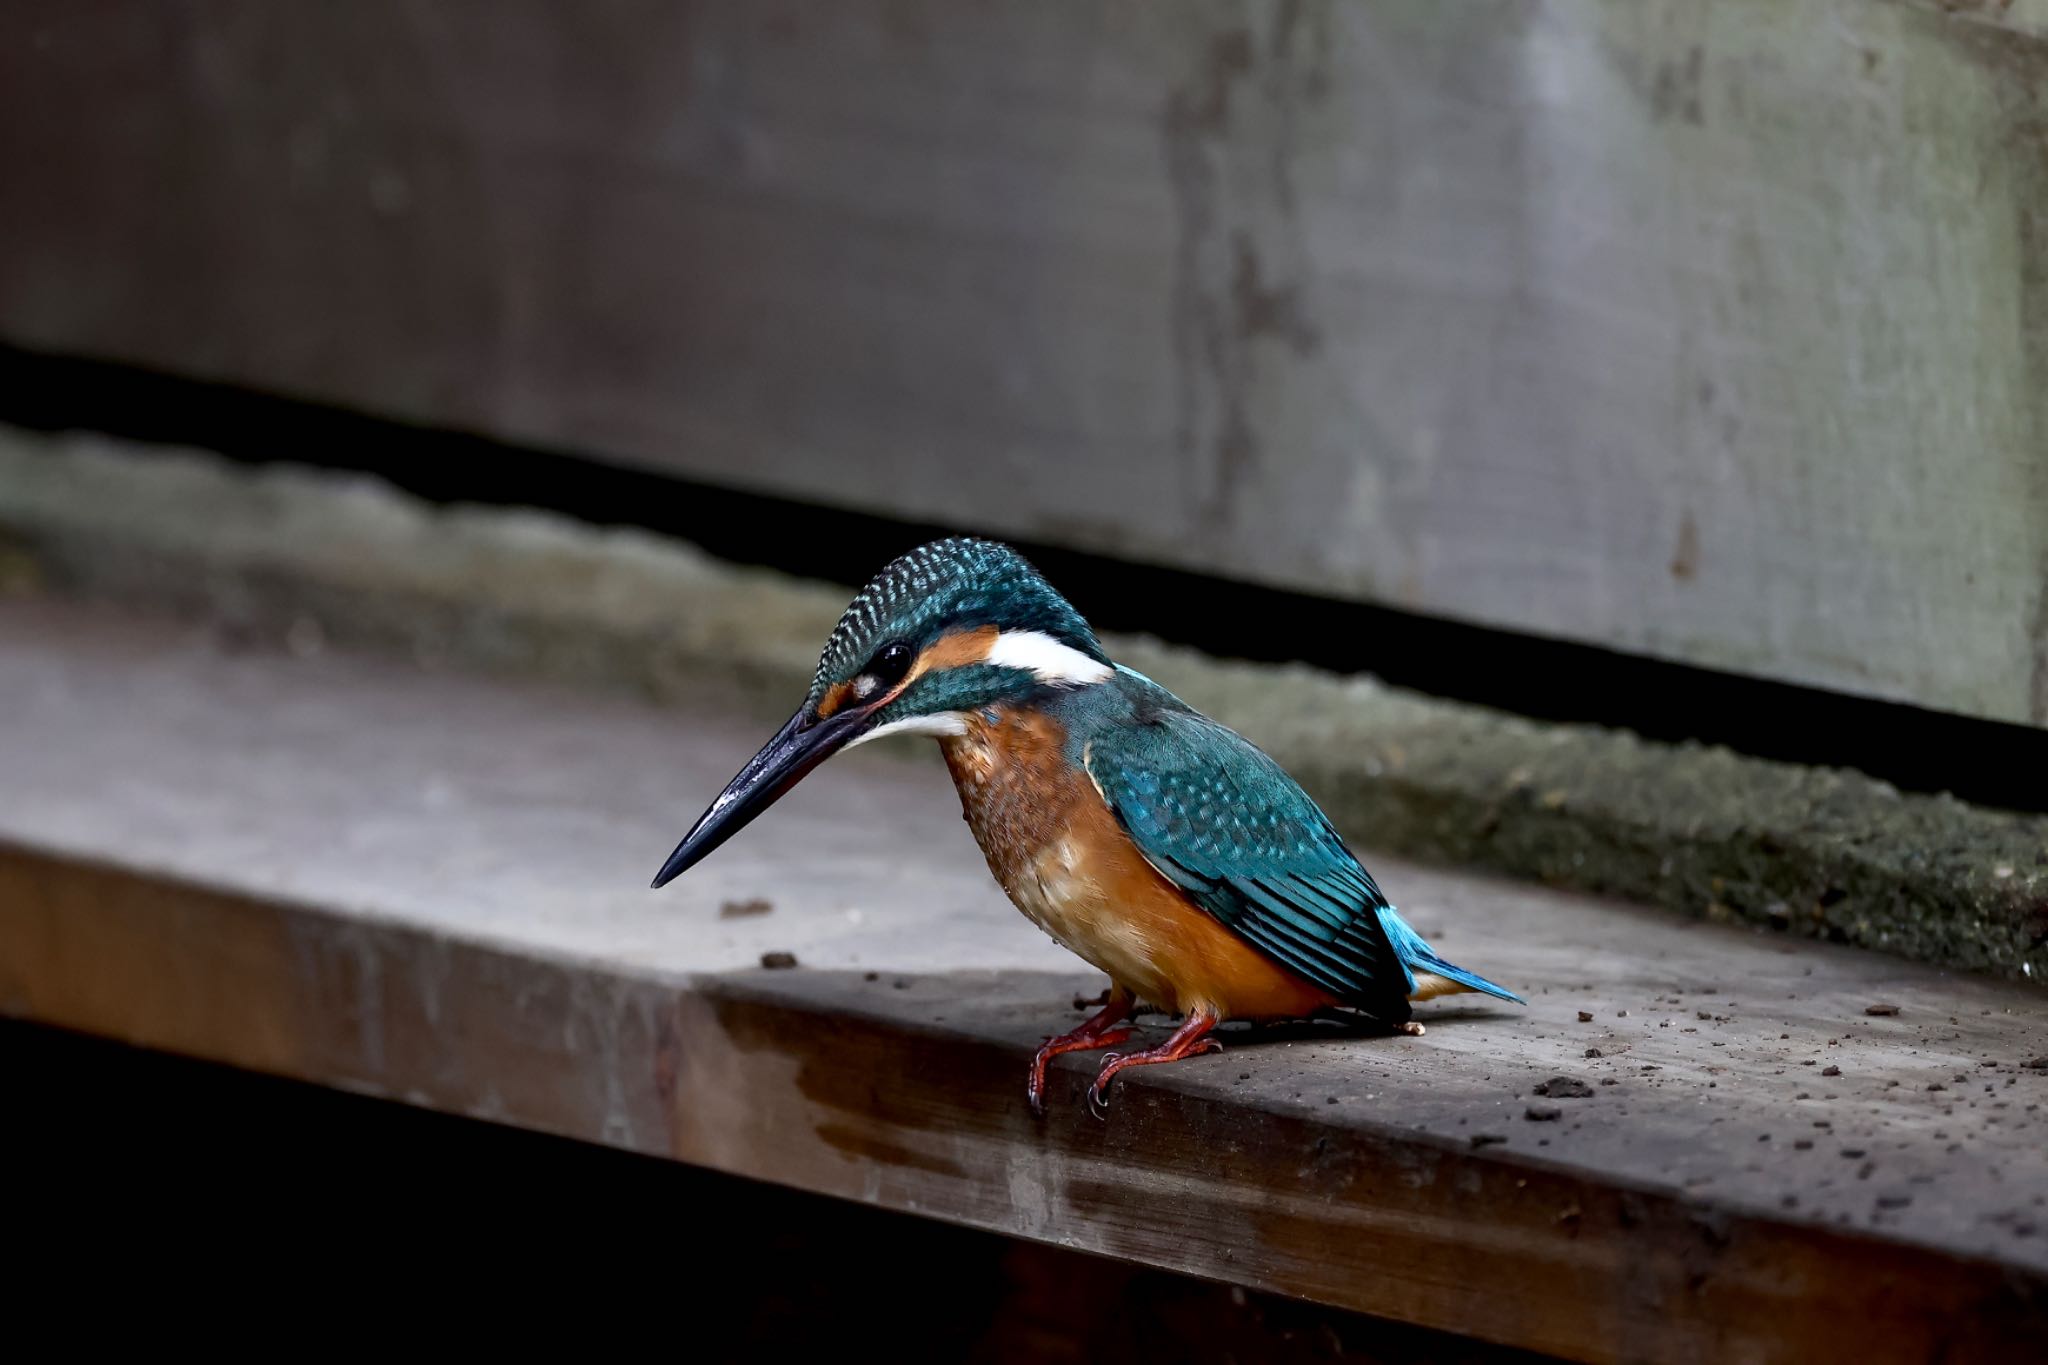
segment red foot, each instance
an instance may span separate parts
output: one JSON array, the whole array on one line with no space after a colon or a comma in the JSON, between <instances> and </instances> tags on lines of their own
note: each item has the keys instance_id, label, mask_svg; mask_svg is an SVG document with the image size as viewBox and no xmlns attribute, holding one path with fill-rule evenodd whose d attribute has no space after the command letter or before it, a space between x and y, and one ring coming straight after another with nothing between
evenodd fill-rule
<instances>
[{"instance_id":1,"label":"red foot","mask_svg":"<svg viewBox=\"0 0 2048 1365\"><path fill-rule=\"evenodd\" d=\"M1164 1042L1155 1048L1126 1055L1112 1054L1105 1060L1089 1092L1091 1110L1100 1118L1107 1118L1108 1087L1118 1073L1130 1067L1171 1062L1222 1050L1220 1042L1206 1036L1220 1022L1213 1014L1197 1011L1190 1013L1180 1027Z\"/></svg>"},{"instance_id":2,"label":"red foot","mask_svg":"<svg viewBox=\"0 0 2048 1365\"><path fill-rule=\"evenodd\" d=\"M1112 987L1107 1005L1073 1030L1047 1041L1034 1055L1027 1085L1027 1098L1034 1116L1043 1118L1045 1081L1048 1064L1055 1057L1069 1052L1091 1050L1114 1046L1128 1039L1131 1033L1130 1027L1116 1027L1129 1017L1135 1005L1135 999L1120 987Z\"/></svg>"}]
</instances>

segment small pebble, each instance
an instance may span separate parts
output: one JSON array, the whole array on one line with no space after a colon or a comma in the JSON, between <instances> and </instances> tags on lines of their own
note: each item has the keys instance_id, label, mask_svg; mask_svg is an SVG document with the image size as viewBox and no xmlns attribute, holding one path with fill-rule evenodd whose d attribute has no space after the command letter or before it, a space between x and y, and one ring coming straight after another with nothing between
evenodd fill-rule
<instances>
[{"instance_id":1,"label":"small pebble","mask_svg":"<svg viewBox=\"0 0 2048 1365\"><path fill-rule=\"evenodd\" d=\"M1840 1067L1835 1065L1830 1065L1822 1070L1821 1075L1828 1077L1839 1077L1842 1073Z\"/></svg>"},{"instance_id":2,"label":"small pebble","mask_svg":"<svg viewBox=\"0 0 2048 1365\"><path fill-rule=\"evenodd\" d=\"M755 917L771 913L774 908L772 902L764 898L755 897L741 900L729 900L722 903L719 912L719 919L729 919Z\"/></svg>"},{"instance_id":3,"label":"small pebble","mask_svg":"<svg viewBox=\"0 0 2048 1365\"><path fill-rule=\"evenodd\" d=\"M1503 1135L1493 1134L1472 1134L1469 1139L1472 1148L1482 1148L1490 1145L1503 1144L1507 1142L1507 1138Z\"/></svg>"},{"instance_id":4,"label":"small pebble","mask_svg":"<svg viewBox=\"0 0 2048 1365\"><path fill-rule=\"evenodd\" d=\"M798 960L794 953L786 951L772 951L761 954L760 965L766 969L790 969L798 966Z\"/></svg>"},{"instance_id":5,"label":"small pebble","mask_svg":"<svg viewBox=\"0 0 2048 1365\"><path fill-rule=\"evenodd\" d=\"M1885 1003L1878 1003L1866 1006L1865 1011L1866 1015L1875 1016L1894 1016L1899 1015L1901 1007L1897 1004Z\"/></svg>"},{"instance_id":6,"label":"small pebble","mask_svg":"<svg viewBox=\"0 0 2048 1365\"><path fill-rule=\"evenodd\" d=\"M1594 1017L1590 1011L1580 1010L1577 1014L1578 1021L1582 1023L1591 1022Z\"/></svg>"},{"instance_id":7,"label":"small pebble","mask_svg":"<svg viewBox=\"0 0 2048 1365\"><path fill-rule=\"evenodd\" d=\"M1562 1111L1560 1107L1553 1105L1537 1105L1533 1104L1528 1106L1525 1112L1525 1116L1528 1120L1540 1122L1555 1121L1561 1117Z\"/></svg>"},{"instance_id":8,"label":"small pebble","mask_svg":"<svg viewBox=\"0 0 2048 1365\"><path fill-rule=\"evenodd\" d=\"M1602 1050L1596 1047L1586 1049L1583 1055L1589 1058L1599 1058L1604 1055Z\"/></svg>"}]
</instances>

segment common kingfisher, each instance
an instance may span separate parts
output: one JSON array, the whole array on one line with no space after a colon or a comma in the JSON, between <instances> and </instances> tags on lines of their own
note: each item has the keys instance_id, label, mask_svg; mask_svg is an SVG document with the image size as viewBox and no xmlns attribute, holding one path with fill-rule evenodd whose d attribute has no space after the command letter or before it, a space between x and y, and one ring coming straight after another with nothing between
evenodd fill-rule
<instances>
[{"instance_id":1,"label":"common kingfisher","mask_svg":"<svg viewBox=\"0 0 2048 1365\"><path fill-rule=\"evenodd\" d=\"M1109 975L1111 988L1100 1012L1039 1048L1030 1065L1026 1099L1042 1115L1047 1064L1057 1055L1124 1044L1140 1000L1183 1021L1160 1045L1106 1057L1088 1093L1099 1113L1119 1072L1220 1050L1211 1033L1223 1020L1292 1021L1342 1006L1412 1034L1411 1001L1471 990L1523 1004L1507 989L1445 961L1401 918L1310 796L1263 751L1137 672L1113 663L1085 619L1015 550L980 538L949 538L918 547L889 564L852 600L827 641L804 703L700 816L653 880L658 889L709 854L834 753L893 733L937 736L973 833L995 878L1016 906L1054 940Z\"/></svg>"}]
</instances>

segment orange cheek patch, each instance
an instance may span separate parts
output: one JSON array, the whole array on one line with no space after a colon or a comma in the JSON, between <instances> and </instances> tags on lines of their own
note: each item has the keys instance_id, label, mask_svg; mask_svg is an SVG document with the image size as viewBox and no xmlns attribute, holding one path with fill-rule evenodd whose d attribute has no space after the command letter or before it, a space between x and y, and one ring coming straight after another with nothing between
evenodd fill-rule
<instances>
[{"instance_id":1,"label":"orange cheek patch","mask_svg":"<svg viewBox=\"0 0 2048 1365\"><path fill-rule=\"evenodd\" d=\"M990 625L967 631L951 633L936 641L921 654L905 680L905 685L926 673L985 661L999 634L996 626Z\"/></svg>"}]
</instances>

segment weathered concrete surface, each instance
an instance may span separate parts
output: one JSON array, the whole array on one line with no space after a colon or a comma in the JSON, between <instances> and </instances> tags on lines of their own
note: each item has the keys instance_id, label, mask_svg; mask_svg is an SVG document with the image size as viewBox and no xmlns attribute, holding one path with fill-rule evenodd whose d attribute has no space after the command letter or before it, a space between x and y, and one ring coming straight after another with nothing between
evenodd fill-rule
<instances>
[{"instance_id":1,"label":"weathered concrete surface","mask_svg":"<svg viewBox=\"0 0 2048 1365\"><path fill-rule=\"evenodd\" d=\"M1544 726L1315 671L1234 665L1123 638L1114 652L1265 745L1304 780L1347 832L1376 848L1450 865L1484 868L1966 967L2048 981L2048 821L1897 792L1862 775L1751 760L1720 750L1664 746L1589 727ZM718 564L681 545L630 532L597 531L542 514L430 509L371 482L279 470L251 474L196 455L138 455L100 440L0 438L0 583L136 602L312 650L325 641L405 649L423 660L637 688L672 701L736 682L759 718L779 717L803 690L845 591Z\"/></svg>"},{"instance_id":2,"label":"weathered concrete surface","mask_svg":"<svg viewBox=\"0 0 2048 1365\"><path fill-rule=\"evenodd\" d=\"M2041 0L1188 0L1169 6L1066 0L843 0L830 6L658 0L421 9L397 0L282 9L264 0L14 0L0 66L0 335L42 351L103 356L783 493L1205 569L2013 722L2048 722L2048 51Z\"/></svg>"},{"instance_id":3,"label":"weathered concrete surface","mask_svg":"<svg viewBox=\"0 0 2048 1365\"><path fill-rule=\"evenodd\" d=\"M1027 1050L1101 982L1031 930L986 877L941 772L878 748L826 766L771 815L663 894L644 885L678 831L752 747L758 725L703 693L682 713L561 688L432 674L403 663L224 646L214 633L53 603L0 607L0 1011L490 1119L497 1119L1589 1360L1996 1359L2048 1329L2048 1095L2048 1000L2012 984L1376 858L1378 876L1450 955L1510 981L1533 1002L1426 1005L1427 1037L1235 1036L1225 1055L1137 1075L1099 1125L1080 1102L1091 1059L1062 1060L1049 1121L1033 1123L1018 1090ZM1531 1093L1558 1074L1584 1081L1590 1096ZM795 970L759 971L769 950L793 952Z\"/></svg>"}]
</instances>

